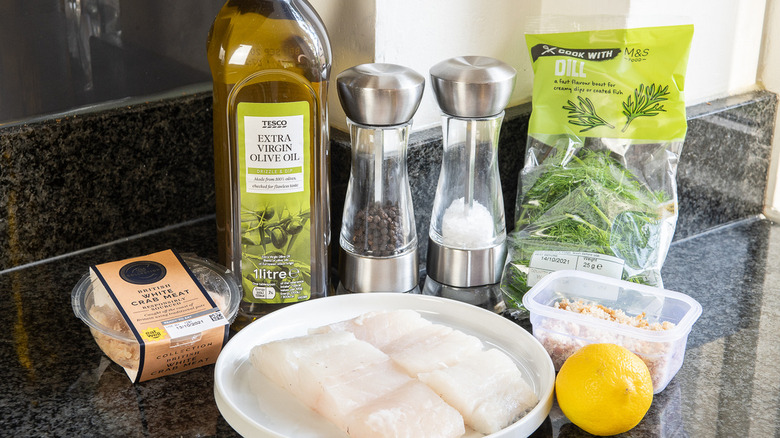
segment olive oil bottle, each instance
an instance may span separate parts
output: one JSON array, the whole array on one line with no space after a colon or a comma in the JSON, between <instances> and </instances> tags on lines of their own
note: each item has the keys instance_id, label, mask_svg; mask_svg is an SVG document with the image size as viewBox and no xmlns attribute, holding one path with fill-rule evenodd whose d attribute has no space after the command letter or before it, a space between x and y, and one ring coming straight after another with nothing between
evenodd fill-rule
<instances>
[{"instance_id":1,"label":"olive oil bottle","mask_svg":"<svg viewBox=\"0 0 780 438\"><path fill-rule=\"evenodd\" d=\"M307 0L228 0L216 17L209 34L207 53L213 80L213 103L217 230L220 260L239 277L244 295L235 327L239 329L256 318L284 306L328 294L328 248L330 237L329 183L329 146L327 104L327 89L331 66L331 48L324 24Z\"/></svg>"}]
</instances>

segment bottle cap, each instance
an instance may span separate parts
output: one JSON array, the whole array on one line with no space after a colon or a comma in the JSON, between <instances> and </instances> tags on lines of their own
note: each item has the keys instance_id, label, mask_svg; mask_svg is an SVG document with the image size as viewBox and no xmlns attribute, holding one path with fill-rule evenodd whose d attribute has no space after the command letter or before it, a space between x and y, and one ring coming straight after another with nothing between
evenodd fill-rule
<instances>
[{"instance_id":1,"label":"bottle cap","mask_svg":"<svg viewBox=\"0 0 780 438\"><path fill-rule=\"evenodd\" d=\"M478 118L494 116L500 113L507 105L514 86L516 75L516 70L507 64L493 58L480 56L466 56L447 59L433 66L430 70L431 82L438 104L444 113L451 116L465 118Z\"/></svg>"},{"instance_id":2,"label":"bottle cap","mask_svg":"<svg viewBox=\"0 0 780 438\"><path fill-rule=\"evenodd\" d=\"M358 124L373 126L389 126L403 124L410 121L419 106L424 88L424 77L411 69L395 64L374 63L359 65L346 70L339 74L337 78L337 89L340 101L347 117Z\"/></svg>"}]
</instances>

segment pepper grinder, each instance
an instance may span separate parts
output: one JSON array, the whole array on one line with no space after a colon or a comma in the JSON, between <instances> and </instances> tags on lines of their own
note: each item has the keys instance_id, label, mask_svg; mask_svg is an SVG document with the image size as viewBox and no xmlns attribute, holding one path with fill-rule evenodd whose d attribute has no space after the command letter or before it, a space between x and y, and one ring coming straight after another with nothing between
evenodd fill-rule
<instances>
[{"instance_id":1,"label":"pepper grinder","mask_svg":"<svg viewBox=\"0 0 780 438\"><path fill-rule=\"evenodd\" d=\"M400 65L375 63L359 65L346 70L337 77L337 91L350 128L352 162L341 227L339 267L340 281L339 292L408 292L419 293L418 243L407 169L407 148L412 118L420 103L424 87L424 76Z\"/></svg>"},{"instance_id":2,"label":"pepper grinder","mask_svg":"<svg viewBox=\"0 0 780 438\"><path fill-rule=\"evenodd\" d=\"M506 234L503 199L498 168L498 140L504 112L514 86L516 71L509 65L490 57L458 57L442 61L430 69L431 85L442 113L443 149L442 163L430 223L427 259L427 275L423 294L448 297L499 312L505 308L499 284L506 255Z\"/></svg>"}]
</instances>

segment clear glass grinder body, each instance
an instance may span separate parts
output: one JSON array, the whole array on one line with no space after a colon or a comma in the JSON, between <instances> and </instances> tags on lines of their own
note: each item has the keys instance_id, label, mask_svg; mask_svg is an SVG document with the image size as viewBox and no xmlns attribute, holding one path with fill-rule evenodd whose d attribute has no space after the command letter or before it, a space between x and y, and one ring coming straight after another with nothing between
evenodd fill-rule
<instances>
[{"instance_id":1,"label":"clear glass grinder body","mask_svg":"<svg viewBox=\"0 0 780 438\"><path fill-rule=\"evenodd\" d=\"M278 308L300 301L328 295L328 247L330 235L329 176L327 89L331 66L331 48L325 27L311 5L304 0L228 0L216 17L209 34L207 53L213 79L214 151L217 229L220 261L238 275L244 295L235 327L239 328L254 319Z\"/></svg>"},{"instance_id":2,"label":"clear glass grinder body","mask_svg":"<svg viewBox=\"0 0 780 438\"><path fill-rule=\"evenodd\" d=\"M445 115L442 119L444 139L442 166L431 218L430 237L441 245L465 250L487 248L501 244L506 238L504 214L504 206L498 170L498 138L504 113L502 112L493 117L478 119L465 119Z\"/></svg>"},{"instance_id":3,"label":"clear glass grinder body","mask_svg":"<svg viewBox=\"0 0 780 438\"><path fill-rule=\"evenodd\" d=\"M469 56L448 59L433 66L430 71L432 87L442 112L443 148L442 164L433 206L429 231L427 262L427 277L423 290L425 294L443 296L466 302L498 312L503 311L503 302L498 284L506 255L506 234L503 198L498 166L498 148L500 131L506 105L513 89L516 71L506 64L493 58Z\"/></svg>"},{"instance_id":4,"label":"clear glass grinder body","mask_svg":"<svg viewBox=\"0 0 780 438\"><path fill-rule=\"evenodd\" d=\"M349 121L352 144L352 167L347 192L340 238L340 244L345 250L357 255L376 257L385 257L403 254L417 247L417 239L406 162L408 137L411 123L392 127L371 127Z\"/></svg>"},{"instance_id":5,"label":"clear glass grinder body","mask_svg":"<svg viewBox=\"0 0 780 438\"><path fill-rule=\"evenodd\" d=\"M418 242L407 168L407 150L412 118L420 103L424 87L424 77L409 68L393 64L375 63L355 66L340 73L336 81L339 98L347 116L351 135L352 160L340 236L339 271L339 292L418 292L419 271L417 246Z\"/></svg>"}]
</instances>

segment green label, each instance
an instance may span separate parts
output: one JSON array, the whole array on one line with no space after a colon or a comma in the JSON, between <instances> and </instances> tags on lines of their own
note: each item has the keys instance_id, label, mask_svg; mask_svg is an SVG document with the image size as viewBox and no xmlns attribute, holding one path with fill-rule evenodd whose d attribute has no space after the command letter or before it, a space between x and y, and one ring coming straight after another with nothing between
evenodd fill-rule
<instances>
[{"instance_id":1,"label":"green label","mask_svg":"<svg viewBox=\"0 0 780 438\"><path fill-rule=\"evenodd\" d=\"M580 137L594 137L665 141L684 139L687 127L685 113L684 82L693 25L548 34L525 35L531 57L534 74L533 105L529 128L531 135L550 135L569 134Z\"/></svg>"},{"instance_id":2,"label":"green label","mask_svg":"<svg viewBox=\"0 0 780 438\"><path fill-rule=\"evenodd\" d=\"M240 184L241 229L241 243L242 251L241 270L244 301L255 303L290 303L308 300L311 294L310 204L311 200L310 111L308 102L274 103L242 103L237 106L238 169Z\"/></svg>"}]
</instances>

